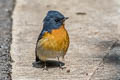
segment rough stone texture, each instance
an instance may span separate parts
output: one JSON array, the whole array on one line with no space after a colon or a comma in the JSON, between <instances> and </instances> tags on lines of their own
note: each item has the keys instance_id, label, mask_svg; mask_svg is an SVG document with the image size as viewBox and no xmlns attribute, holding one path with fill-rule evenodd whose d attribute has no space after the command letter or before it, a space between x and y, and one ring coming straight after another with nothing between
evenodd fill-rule
<instances>
[{"instance_id":1,"label":"rough stone texture","mask_svg":"<svg viewBox=\"0 0 120 80\"><path fill-rule=\"evenodd\" d=\"M119 52L120 47L117 42L116 44L119 46L112 46L115 44L116 40L120 40L120 25L119 21L120 17L120 1L118 0L65 0L17 0L17 1L13 17L14 18L13 31L13 40L11 51L12 57L15 62L13 64L12 76L13 80L118 80L120 79L120 75ZM68 30L70 37L70 45L69 49L65 58L65 65L68 67L64 70L61 70L57 67L55 66L49 67L48 71L44 71L40 68L35 68L32 64L35 60L35 44L39 34L42 28L42 21L46 14L48 10L54 10L58 10L61 12L66 16L70 17L68 21L66 21L66 29ZM53 64L55 64L54 61ZM107 56L105 55L108 54Z\"/></svg>"},{"instance_id":2,"label":"rough stone texture","mask_svg":"<svg viewBox=\"0 0 120 80\"><path fill-rule=\"evenodd\" d=\"M12 38L11 32L12 28L12 23L11 14L13 9L14 1L12 0L0 0L0 80L11 80L11 67L12 69L10 62L11 61L10 54L10 46Z\"/></svg>"}]
</instances>

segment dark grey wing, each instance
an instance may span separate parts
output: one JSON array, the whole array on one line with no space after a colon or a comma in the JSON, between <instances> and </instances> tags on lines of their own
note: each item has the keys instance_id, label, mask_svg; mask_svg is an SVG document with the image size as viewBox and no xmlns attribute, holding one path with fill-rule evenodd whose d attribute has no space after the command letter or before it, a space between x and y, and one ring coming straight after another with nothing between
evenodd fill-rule
<instances>
[{"instance_id":1,"label":"dark grey wing","mask_svg":"<svg viewBox=\"0 0 120 80\"><path fill-rule=\"evenodd\" d=\"M36 61L36 62L41 61L42 62L42 60L40 60L38 56L37 55L37 45L39 41L42 37L42 32L41 32L36 43L35 53Z\"/></svg>"}]
</instances>

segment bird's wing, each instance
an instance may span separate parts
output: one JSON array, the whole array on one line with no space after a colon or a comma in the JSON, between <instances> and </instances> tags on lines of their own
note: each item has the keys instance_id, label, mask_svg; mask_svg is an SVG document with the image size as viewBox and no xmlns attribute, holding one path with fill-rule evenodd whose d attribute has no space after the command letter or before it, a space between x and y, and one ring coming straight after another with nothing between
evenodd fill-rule
<instances>
[{"instance_id":1,"label":"bird's wing","mask_svg":"<svg viewBox=\"0 0 120 80\"><path fill-rule=\"evenodd\" d=\"M48 35L43 36L38 42L37 45L38 48L41 47L45 49L46 50L55 50L57 46L57 44L55 40L54 36L52 36L48 34Z\"/></svg>"}]
</instances>

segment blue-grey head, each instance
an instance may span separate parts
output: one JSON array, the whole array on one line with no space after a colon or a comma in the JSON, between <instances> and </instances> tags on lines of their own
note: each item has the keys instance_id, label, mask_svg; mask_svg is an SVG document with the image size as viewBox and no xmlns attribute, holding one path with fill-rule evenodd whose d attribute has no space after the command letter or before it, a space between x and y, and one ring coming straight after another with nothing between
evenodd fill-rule
<instances>
[{"instance_id":1,"label":"blue-grey head","mask_svg":"<svg viewBox=\"0 0 120 80\"><path fill-rule=\"evenodd\" d=\"M52 10L48 11L48 12L46 16L43 21L43 27L42 31L39 36L38 38L38 42L40 38L41 39L44 33L47 32L52 33L50 32L54 29L57 29L63 25L65 20L69 18L68 17L64 17L64 15L57 11Z\"/></svg>"},{"instance_id":2,"label":"blue-grey head","mask_svg":"<svg viewBox=\"0 0 120 80\"><path fill-rule=\"evenodd\" d=\"M48 10L47 16L44 18L43 23L44 23L43 26L43 30L46 31L51 32L52 29L57 29L62 25L63 25L65 20L69 18L68 17L64 17L64 15L57 11L51 10L49 12Z\"/></svg>"}]
</instances>

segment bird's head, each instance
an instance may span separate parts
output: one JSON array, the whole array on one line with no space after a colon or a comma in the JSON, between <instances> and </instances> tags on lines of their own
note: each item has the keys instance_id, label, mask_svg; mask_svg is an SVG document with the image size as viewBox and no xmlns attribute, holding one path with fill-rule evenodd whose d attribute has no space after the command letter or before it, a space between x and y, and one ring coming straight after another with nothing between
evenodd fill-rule
<instances>
[{"instance_id":1,"label":"bird's head","mask_svg":"<svg viewBox=\"0 0 120 80\"><path fill-rule=\"evenodd\" d=\"M57 11L49 10L51 11L48 11L47 15L44 19L43 21L44 25L43 24L43 29L49 32L51 32L52 29L57 29L62 25L63 25L65 20L69 18L68 17L64 17L64 15Z\"/></svg>"}]
</instances>

